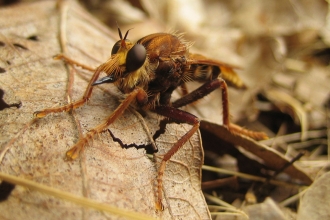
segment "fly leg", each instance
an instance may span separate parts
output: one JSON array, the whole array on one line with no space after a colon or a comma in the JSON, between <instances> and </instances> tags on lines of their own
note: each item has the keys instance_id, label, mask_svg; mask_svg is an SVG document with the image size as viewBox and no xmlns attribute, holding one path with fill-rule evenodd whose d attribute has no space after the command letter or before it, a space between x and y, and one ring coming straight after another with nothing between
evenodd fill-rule
<instances>
[{"instance_id":1,"label":"fly leg","mask_svg":"<svg viewBox=\"0 0 330 220\"><path fill-rule=\"evenodd\" d=\"M70 58L63 54L59 54L54 57L55 60L62 60L67 63L73 65L78 66L86 70L88 70L94 72L95 70L95 68L93 68L78 62Z\"/></svg>"},{"instance_id":2,"label":"fly leg","mask_svg":"<svg viewBox=\"0 0 330 220\"><path fill-rule=\"evenodd\" d=\"M102 69L102 65L96 69L88 85L82 98L76 101L63 106L58 107L54 108L50 108L39 111L34 112L34 116L37 118L42 118L51 113L56 113L65 111L66 112L79 107L83 105L88 101L91 96L92 91L94 82L97 80L100 74Z\"/></svg>"},{"instance_id":3,"label":"fly leg","mask_svg":"<svg viewBox=\"0 0 330 220\"><path fill-rule=\"evenodd\" d=\"M126 96L126 97L111 115L101 124L90 130L85 136L80 138L76 144L66 153L67 159L71 160L76 159L79 155L80 152L87 143L91 140L92 140L95 135L100 133L102 132L112 123L119 117L121 116L131 103L131 102L135 100L139 103L144 103L147 101L147 97L148 97L146 93L143 89L139 88L137 88L130 93Z\"/></svg>"},{"instance_id":4,"label":"fly leg","mask_svg":"<svg viewBox=\"0 0 330 220\"><path fill-rule=\"evenodd\" d=\"M173 108L179 108L183 106L187 105L200 99L204 97L220 87L222 91L222 97L223 117L223 124L228 127L229 125L229 111L228 90L226 82L221 78L217 78L215 79L207 82L195 90L191 92L177 100L172 103Z\"/></svg>"},{"instance_id":5,"label":"fly leg","mask_svg":"<svg viewBox=\"0 0 330 220\"><path fill-rule=\"evenodd\" d=\"M223 125L228 128L231 132L245 135L257 140L267 139L267 135L265 133L261 132L256 132L245 129L237 125L230 123L229 117L230 117L229 111L228 90L226 82L221 78L219 77L215 79L207 82L198 88L172 103L173 108L179 108L186 105L198 100L204 97L212 92L217 88L221 88L222 94L223 121Z\"/></svg>"},{"instance_id":6,"label":"fly leg","mask_svg":"<svg viewBox=\"0 0 330 220\"><path fill-rule=\"evenodd\" d=\"M185 111L168 106L156 106L154 110L152 110L158 114L159 114L169 118L173 121L179 123L186 123L192 125L192 128L176 142L168 152L164 155L159 167L157 179L157 191L156 208L159 210L163 210L162 199L163 181L163 177L166 166L167 161L183 146L198 129L200 124L199 119L195 116Z\"/></svg>"}]
</instances>

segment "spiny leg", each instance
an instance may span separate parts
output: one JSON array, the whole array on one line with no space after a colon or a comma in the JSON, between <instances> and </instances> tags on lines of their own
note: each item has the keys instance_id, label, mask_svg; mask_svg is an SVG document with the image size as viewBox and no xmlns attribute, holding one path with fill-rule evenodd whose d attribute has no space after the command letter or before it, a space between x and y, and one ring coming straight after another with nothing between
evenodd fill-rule
<instances>
[{"instance_id":1,"label":"spiny leg","mask_svg":"<svg viewBox=\"0 0 330 220\"><path fill-rule=\"evenodd\" d=\"M101 72L101 66L97 68L92 77L88 85L82 98L72 103L70 103L66 105L55 108L50 108L39 111L34 112L34 116L37 118L41 118L51 113L56 113L66 111L66 112L79 107L85 104L91 96L91 95L93 88L93 84L98 78Z\"/></svg>"},{"instance_id":2,"label":"spiny leg","mask_svg":"<svg viewBox=\"0 0 330 220\"><path fill-rule=\"evenodd\" d=\"M138 88L129 93L128 95L116 109L103 123L92 129L83 137L79 139L77 143L66 153L67 159L68 159L72 160L77 158L78 157L80 152L87 143L91 140L92 140L95 135L100 133L102 132L112 123L119 117L121 116L131 103L132 101L137 100L137 102L141 103L145 102L147 98L147 94L146 93L143 89L139 88Z\"/></svg>"},{"instance_id":3,"label":"spiny leg","mask_svg":"<svg viewBox=\"0 0 330 220\"><path fill-rule=\"evenodd\" d=\"M84 64L80 63L79 62L72 59L63 54L59 54L53 57L55 58L53 59L58 60L62 60L67 63L73 65L78 66L86 70L88 70L94 72L95 70L95 68L90 67Z\"/></svg>"},{"instance_id":4,"label":"spiny leg","mask_svg":"<svg viewBox=\"0 0 330 220\"><path fill-rule=\"evenodd\" d=\"M258 141L259 140L265 140L269 138L267 134L263 132L261 132L250 130L233 123L230 123L229 126L229 131L235 134L241 134L251 138Z\"/></svg>"},{"instance_id":5,"label":"spiny leg","mask_svg":"<svg viewBox=\"0 0 330 220\"><path fill-rule=\"evenodd\" d=\"M162 200L163 178L164 173L166 166L167 161L183 146L198 129L199 127L199 119L195 116L185 111L168 106L157 106L153 111L159 114L169 118L175 122L180 123L186 123L192 125L192 128L176 142L168 152L164 155L159 167L157 179L157 193L156 208L159 210L163 210Z\"/></svg>"},{"instance_id":6,"label":"spiny leg","mask_svg":"<svg viewBox=\"0 0 330 220\"><path fill-rule=\"evenodd\" d=\"M238 134L242 134L246 136L250 137L256 140L261 140L266 139L268 138L266 134L262 132L257 132L248 130L241 127L235 124L230 123L229 117L230 117L229 111L228 90L226 82L221 78L219 77L211 81L207 82L195 90L183 97L179 99L172 103L172 107L178 108L187 105L204 97L212 92L216 89L220 87L222 92L222 97L223 119L223 125L227 127L231 132Z\"/></svg>"}]
</instances>

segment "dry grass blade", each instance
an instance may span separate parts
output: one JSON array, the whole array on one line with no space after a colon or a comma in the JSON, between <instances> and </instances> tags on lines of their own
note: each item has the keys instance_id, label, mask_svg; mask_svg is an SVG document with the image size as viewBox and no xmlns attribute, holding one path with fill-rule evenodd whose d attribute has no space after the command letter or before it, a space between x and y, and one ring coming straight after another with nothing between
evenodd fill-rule
<instances>
[{"instance_id":1,"label":"dry grass blade","mask_svg":"<svg viewBox=\"0 0 330 220\"><path fill-rule=\"evenodd\" d=\"M214 215L221 215L219 216L226 215L239 215L244 217L247 219L249 219L248 215L243 211L235 207L216 197L211 195L205 194L205 198L208 200L212 201L214 203L220 205L217 207L213 206L211 207L219 210L223 210L227 212L223 213L214 213Z\"/></svg>"},{"instance_id":2,"label":"dry grass blade","mask_svg":"<svg viewBox=\"0 0 330 220\"><path fill-rule=\"evenodd\" d=\"M295 115L298 119L301 126L301 140L305 140L306 138L306 133L308 129L309 125L308 123L306 110L304 109L302 105L298 100L286 93L282 92L278 90L273 89L271 90L267 90L266 89L265 94L267 98L275 103L279 109L280 109L284 112L288 112L290 114L294 113L293 114L293 118Z\"/></svg>"},{"instance_id":3,"label":"dry grass blade","mask_svg":"<svg viewBox=\"0 0 330 220\"><path fill-rule=\"evenodd\" d=\"M268 183L279 186L299 186L299 184L293 184L281 181L274 180L270 180L266 178L252 175L244 173L232 171L224 169L203 165L203 170L205 170L223 174L236 176L242 178L250 180L257 181L265 183Z\"/></svg>"},{"instance_id":4,"label":"dry grass blade","mask_svg":"<svg viewBox=\"0 0 330 220\"><path fill-rule=\"evenodd\" d=\"M92 208L97 210L106 212L124 217L131 219L144 219L148 220L156 219L149 216L139 213L131 212L124 209L120 209L103 203L100 203L95 200L77 196L73 194L66 192L50 187L28 180L13 176L0 172L0 179L2 180L16 185L25 187L31 190L35 190L46 194L52 196L59 198L63 200L72 202L82 206L86 208Z\"/></svg>"},{"instance_id":5,"label":"dry grass blade","mask_svg":"<svg viewBox=\"0 0 330 220\"><path fill-rule=\"evenodd\" d=\"M269 168L273 170L279 170L290 162L276 151L249 138L237 135L230 133L227 129L220 125L209 122L203 120L201 123L201 128L207 130L221 139L225 141L233 144L239 146L245 150L251 153L261 159L263 164L264 164ZM312 183L310 177L293 165L291 165L283 171L293 178L293 179L297 179L303 183L308 185Z\"/></svg>"}]
</instances>

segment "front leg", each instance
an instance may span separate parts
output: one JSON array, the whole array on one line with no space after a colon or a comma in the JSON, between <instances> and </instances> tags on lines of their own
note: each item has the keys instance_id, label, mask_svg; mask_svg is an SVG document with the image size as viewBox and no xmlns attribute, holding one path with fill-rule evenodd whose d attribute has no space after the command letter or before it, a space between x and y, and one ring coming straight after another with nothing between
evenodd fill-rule
<instances>
[{"instance_id":1,"label":"front leg","mask_svg":"<svg viewBox=\"0 0 330 220\"><path fill-rule=\"evenodd\" d=\"M80 138L76 144L66 153L67 159L71 160L76 159L79 155L80 152L87 143L92 140L95 135L100 133L102 132L112 123L119 117L120 117L130 104L135 100L139 103L145 103L147 99L147 94L144 90L140 88L137 88L130 93L129 93L119 106L116 109L105 121L96 127L90 130L85 136Z\"/></svg>"},{"instance_id":2,"label":"front leg","mask_svg":"<svg viewBox=\"0 0 330 220\"><path fill-rule=\"evenodd\" d=\"M83 105L88 101L91 96L93 88L93 84L98 78L101 72L101 66L95 70L95 71L88 85L82 98L72 103L70 103L66 105L55 108L50 108L39 111L34 112L34 116L37 118L42 118L51 113L56 113L65 111L66 112L79 107Z\"/></svg>"},{"instance_id":3,"label":"front leg","mask_svg":"<svg viewBox=\"0 0 330 220\"><path fill-rule=\"evenodd\" d=\"M59 54L54 57L55 60L63 60L65 63L73 65L78 66L86 70L88 70L92 72L96 71L95 70L95 68L90 67L84 64L80 63L77 61L70 58L63 54Z\"/></svg>"}]
</instances>

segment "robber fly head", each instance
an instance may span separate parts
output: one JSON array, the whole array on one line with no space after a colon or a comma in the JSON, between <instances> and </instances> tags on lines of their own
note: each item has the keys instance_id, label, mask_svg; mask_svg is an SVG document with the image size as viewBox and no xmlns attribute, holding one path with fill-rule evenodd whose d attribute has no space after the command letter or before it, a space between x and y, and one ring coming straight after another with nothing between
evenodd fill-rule
<instances>
[{"instance_id":1,"label":"robber fly head","mask_svg":"<svg viewBox=\"0 0 330 220\"><path fill-rule=\"evenodd\" d=\"M111 58L107 62L100 66L101 70L102 71L106 72L107 76L96 81L93 85L96 85L104 83L111 83L116 81L121 78L123 78L134 72L138 70L142 67L146 60L147 54L146 50L144 46L140 44L134 44L126 38L130 30L128 30L123 38L122 34L120 29L118 27L118 31L120 39L114 45L111 52Z\"/></svg>"}]
</instances>

